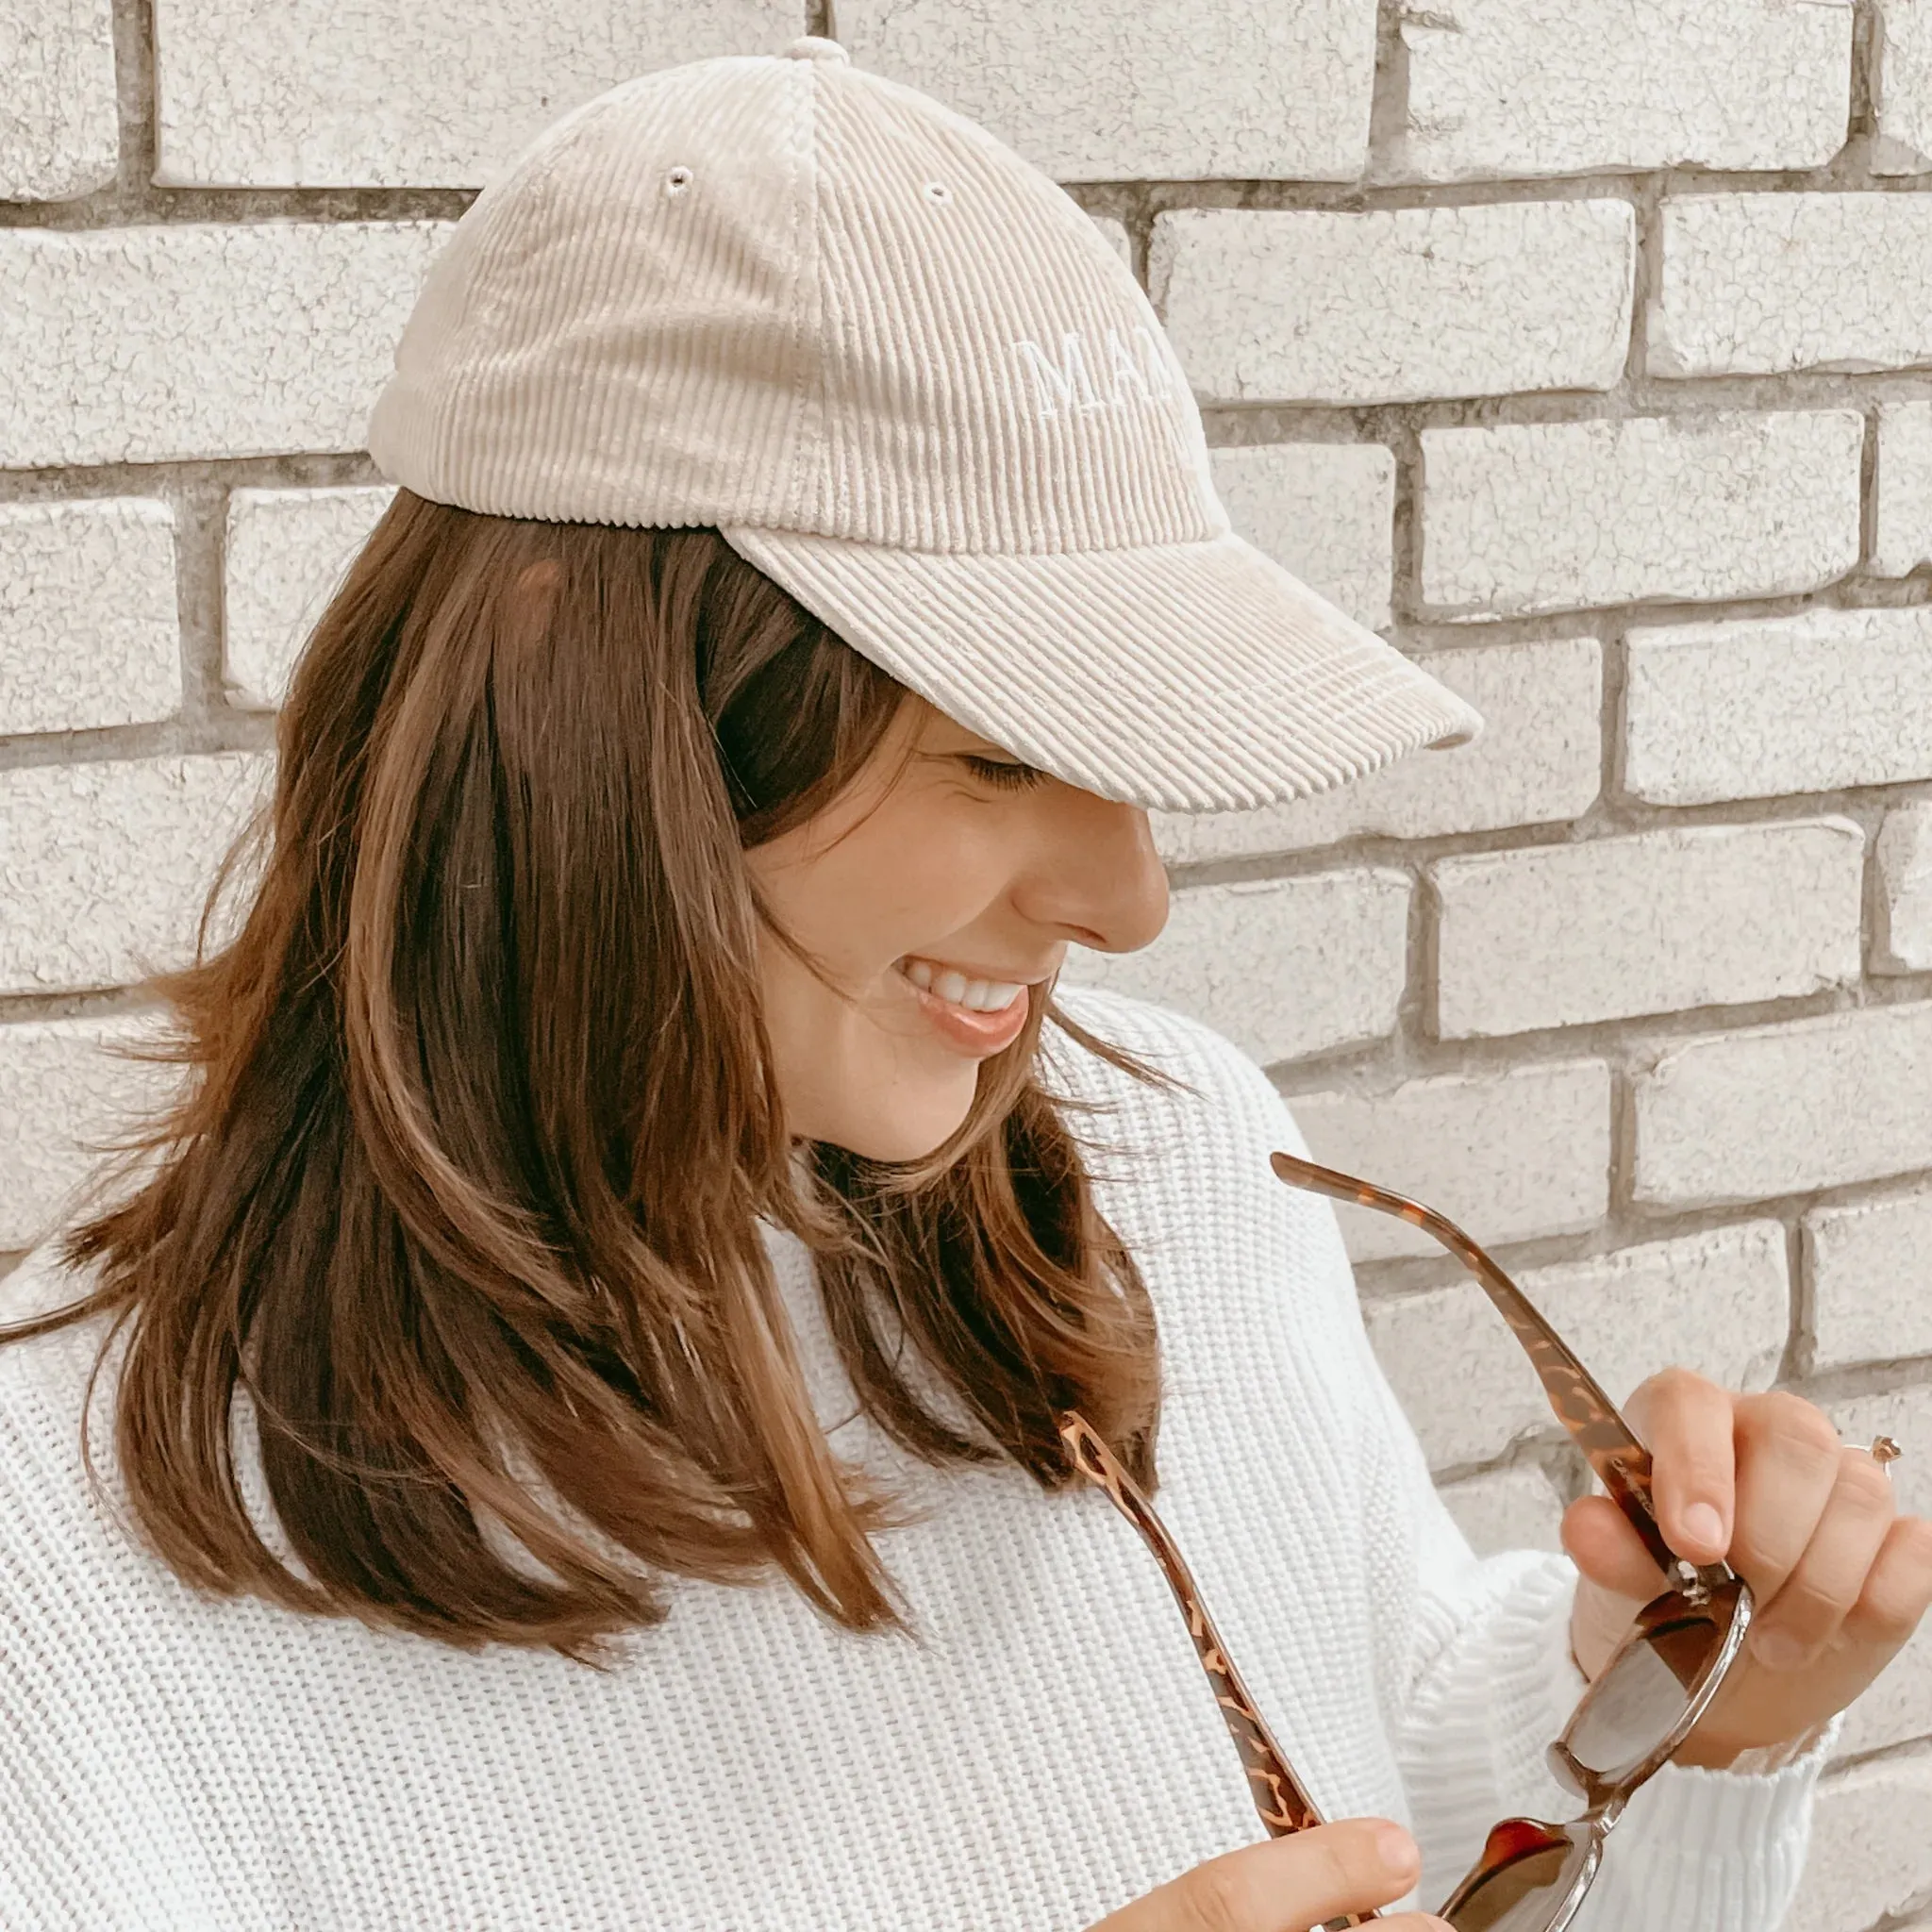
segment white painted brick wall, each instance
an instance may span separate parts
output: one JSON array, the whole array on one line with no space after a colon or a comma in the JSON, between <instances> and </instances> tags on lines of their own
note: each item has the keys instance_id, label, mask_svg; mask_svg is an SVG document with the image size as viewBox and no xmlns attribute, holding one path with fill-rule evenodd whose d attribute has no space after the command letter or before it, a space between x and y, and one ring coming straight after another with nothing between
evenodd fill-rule
<instances>
[{"instance_id":1,"label":"white painted brick wall","mask_svg":"<svg viewBox=\"0 0 1932 1932\"><path fill-rule=\"evenodd\" d=\"M1784 1229L1775 1222L1753 1222L1695 1236L1630 1248L1602 1258L1515 1273L1513 1277L1585 1359L1614 1402L1621 1401L1648 1375L1679 1362L1736 1389L1766 1388L1776 1371L1788 1334L1790 1295ZM1561 1436L1538 1378L1509 1329L1479 1286L1468 1280L1444 1288L1373 1301L1367 1310L1371 1337L1397 1396L1420 1422L1419 1431L1433 1468L1449 1470L1493 1458L1528 1434ZM1445 1404L1439 1391L1454 1389L1457 1399Z\"/></svg>"},{"instance_id":2,"label":"white painted brick wall","mask_svg":"<svg viewBox=\"0 0 1932 1932\"><path fill-rule=\"evenodd\" d=\"M1932 1167L1932 1005L1914 1004L1853 1011L1698 1039L1665 1051L1635 1080L1635 1198L1642 1207L1685 1208L1732 1201L1765 1200Z\"/></svg>"},{"instance_id":3,"label":"white painted brick wall","mask_svg":"<svg viewBox=\"0 0 1932 1932\"><path fill-rule=\"evenodd\" d=\"M5 77L5 113L0 115L0 200L64 200L113 182L119 149L110 0L5 0L0 6L0 75Z\"/></svg>"},{"instance_id":4,"label":"white painted brick wall","mask_svg":"<svg viewBox=\"0 0 1932 1932\"><path fill-rule=\"evenodd\" d=\"M1932 0L1879 0L1875 12L1879 32L1877 101L1879 132L1872 162L1875 173L1908 175L1932 170Z\"/></svg>"},{"instance_id":5,"label":"white painted brick wall","mask_svg":"<svg viewBox=\"0 0 1932 1932\"><path fill-rule=\"evenodd\" d=\"M9 917L0 926L0 994L61 992L119 986L190 958L194 924L217 861L242 827L260 793L266 768L258 757L227 755L37 766L0 774L0 854Z\"/></svg>"},{"instance_id":6,"label":"white painted brick wall","mask_svg":"<svg viewBox=\"0 0 1932 1932\"><path fill-rule=\"evenodd\" d=\"M1932 1886L1932 1758L1922 1757L1857 1765L1823 1782L1816 1808L1811 1849L1801 1888L1785 1922L1790 1932L1856 1932L1897 1912Z\"/></svg>"},{"instance_id":7,"label":"white painted brick wall","mask_svg":"<svg viewBox=\"0 0 1932 1932\"><path fill-rule=\"evenodd\" d=\"M1543 1236L1588 1231L1607 1213L1611 1146L1611 1075L1607 1062L1588 1060L1512 1069L1499 1075L1457 1074L1413 1080L1383 1095L1334 1090L1295 1095L1291 1108L1316 1161L1377 1182L1448 1215L1486 1247ZM1434 1238L1390 1214L1345 1206L1341 1222L1351 1257L1359 1261L1443 1253Z\"/></svg>"},{"instance_id":8,"label":"white painted brick wall","mask_svg":"<svg viewBox=\"0 0 1932 1932\"><path fill-rule=\"evenodd\" d=\"M1452 1515L1479 1556L1521 1548L1560 1549L1561 1497L1541 1469L1532 1466L1508 1467L1444 1485L1441 1493Z\"/></svg>"},{"instance_id":9,"label":"white painted brick wall","mask_svg":"<svg viewBox=\"0 0 1932 1932\"><path fill-rule=\"evenodd\" d=\"M1854 979L1859 974L1864 838L1849 819L1827 819L1773 825L1669 829L1625 839L1441 860L1429 873L1438 904L1438 1031L1446 1038L1491 1036L1657 1012L1802 995Z\"/></svg>"},{"instance_id":10,"label":"white painted brick wall","mask_svg":"<svg viewBox=\"0 0 1932 1932\"><path fill-rule=\"evenodd\" d=\"M1679 806L1932 779L1932 606L1899 609L1812 610L1770 620L1635 628L1628 638L1624 782L1632 796L1657 804Z\"/></svg>"},{"instance_id":11,"label":"white painted brick wall","mask_svg":"<svg viewBox=\"0 0 1932 1932\"><path fill-rule=\"evenodd\" d=\"M1114 956L1073 948L1065 970L1069 983L1097 985L1174 1007L1216 1027L1263 1064L1314 1055L1384 1036L1392 1030L1406 978L1409 877L1399 871L1374 869L1188 889L1174 893L1168 926L1152 945L1137 953Z\"/></svg>"},{"instance_id":12,"label":"white painted brick wall","mask_svg":"<svg viewBox=\"0 0 1932 1932\"><path fill-rule=\"evenodd\" d=\"M1494 1244L1618 1392L1674 1358L1754 1387L1782 1370L1859 1441L1884 1427L1907 1442L1901 1502L1932 1511L1932 1297L1922 1265L1932 1211L1932 0L1215 0L1215 5L840 0L837 25L858 64L942 97L1060 179L1166 316L1206 418L1211 477L1238 530L1473 700L1486 735L1317 798L1251 814L1155 818L1177 886L1170 930L1145 954L1071 970L1197 1012L1275 1068L1317 1155L1428 1200ZM360 449L367 411L449 219L531 133L612 81L709 54L773 52L824 19L809 0L505 0L458 16L319 0L195 0L110 1L0 0L0 1274L89 1172L81 1146L147 1077L94 1050L137 1020L139 973L185 958L207 878L255 789L291 657L390 493ZM1562 1504L1542 1461L1555 1426L1500 1318L1424 1237L1385 1216L1342 1214L1379 1346L1477 1544L1554 1543ZM1853 1709L1840 1757L1888 1752L1830 1787L1808 1900L1783 1932L1869 1932L1897 1904L1926 1921L1932 1634Z\"/></svg>"},{"instance_id":13,"label":"white painted brick wall","mask_svg":"<svg viewBox=\"0 0 1932 1932\"><path fill-rule=\"evenodd\" d=\"M0 505L0 737L137 724L171 717L182 703L179 625L177 622L174 516L168 506L151 498Z\"/></svg>"},{"instance_id":14,"label":"white painted brick wall","mask_svg":"<svg viewBox=\"0 0 1932 1932\"><path fill-rule=\"evenodd\" d=\"M225 545L225 580L223 676L229 702L242 708L275 708L282 700L295 656L351 561L393 498L393 489L385 487L288 491L236 490L229 501Z\"/></svg>"},{"instance_id":15,"label":"white painted brick wall","mask_svg":"<svg viewBox=\"0 0 1932 1932\"><path fill-rule=\"evenodd\" d=\"M1355 213L1196 208L1156 216L1147 267L1151 297L1203 400L1364 403L1512 391L1608 388L1624 371L1628 339L1635 238L1633 208L1624 200L1590 200Z\"/></svg>"},{"instance_id":16,"label":"white painted brick wall","mask_svg":"<svg viewBox=\"0 0 1932 1932\"><path fill-rule=\"evenodd\" d=\"M1863 420L1849 410L1792 411L1774 415L1716 411L1670 417L1424 430L1421 438L1424 460L1422 595L1426 606L1448 617L1482 618L1669 598L1704 602L1811 591L1845 574L1858 561Z\"/></svg>"},{"instance_id":17,"label":"white painted brick wall","mask_svg":"<svg viewBox=\"0 0 1932 1932\"><path fill-rule=\"evenodd\" d=\"M1896 974L1932 970L1932 807L1916 803L1887 814L1874 845L1876 882L1871 967L1874 973Z\"/></svg>"},{"instance_id":18,"label":"white painted brick wall","mask_svg":"<svg viewBox=\"0 0 1932 1932\"><path fill-rule=\"evenodd\" d=\"M1924 1291L1923 1258L1932 1251L1932 1193L1919 1193L1815 1209L1802 1223L1817 1369L1932 1355L1932 1296Z\"/></svg>"},{"instance_id":19,"label":"white painted brick wall","mask_svg":"<svg viewBox=\"0 0 1932 1932\"><path fill-rule=\"evenodd\" d=\"M1289 8L1271 0L1221 0L1216 6L1124 8L1097 0L1047 8L1005 3L960 8L941 0L840 0L837 24L856 63L938 95L984 125L1059 181L1151 177L1352 179L1365 162L1374 70L1375 0L1302 0Z\"/></svg>"},{"instance_id":20,"label":"white painted brick wall","mask_svg":"<svg viewBox=\"0 0 1932 1932\"><path fill-rule=\"evenodd\" d=\"M97 1168L97 1150L108 1146L170 1091L168 1070L121 1058L112 1048L154 1043L157 1032L150 1016L112 1015L0 1025L0 1171L8 1179L0 1193L0 1250L25 1248L57 1225Z\"/></svg>"},{"instance_id":21,"label":"white painted brick wall","mask_svg":"<svg viewBox=\"0 0 1932 1932\"><path fill-rule=\"evenodd\" d=\"M509 0L509 4L454 9L393 8L370 0L279 0L268 9L245 0L154 0L158 92L158 183L225 187L480 187L551 121L610 86L678 62L778 44L803 28L792 0L710 0L693 7L672 0L577 0L568 8Z\"/></svg>"},{"instance_id":22,"label":"white painted brick wall","mask_svg":"<svg viewBox=\"0 0 1932 1932\"><path fill-rule=\"evenodd\" d=\"M1884 405L1880 410L1873 568L1883 575L1903 575L1932 560L1932 402L1907 402Z\"/></svg>"},{"instance_id":23,"label":"white painted brick wall","mask_svg":"<svg viewBox=\"0 0 1932 1932\"><path fill-rule=\"evenodd\" d=\"M1269 444L1212 449L1209 458L1214 485L1237 531L1370 628L1383 631L1391 624L1392 525L1395 463L1392 452L1379 444Z\"/></svg>"},{"instance_id":24,"label":"white painted brick wall","mask_svg":"<svg viewBox=\"0 0 1932 1932\"><path fill-rule=\"evenodd\" d=\"M1872 370L1911 365L1932 359L1932 307L1923 297L1932 281L1932 198L1905 194L1836 192L1814 194L1757 193L1672 197L1662 205L1660 277L1649 318L1649 366L1655 374L1674 376L1779 373L1798 369Z\"/></svg>"},{"instance_id":25,"label":"white painted brick wall","mask_svg":"<svg viewBox=\"0 0 1932 1932\"><path fill-rule=\"evenodd\" d=\"M1243 813L1155 814L1156 839L1169 862L1182 863L1323 845L1367 834L1413 839L1572 820L1589 809L1601 791L1601 648L1592 638L1431 652L1424 662L1430 674L1469 700L1484 719L1484 732L1472 744L1399 761L1366 778L1310 799Z\"/></svg>"},{"instance_id":26,"label":"white painted brick wall","mask_svg":"<svg viewBox=\"0 0 1932 1932\"><path fill-rule=\"evenodd\" d=\"M0 312L9 379L0 390L0 469L360 449L370 408L390 370L395 341L447 224L428 221L337 223L277 221L81 230L0 229Z\"/></svg>"},{"instance_id":27,"label":"white painted brick wall","mask_svg":"<svg viewBox=\"0 0 1932 1932\"><path fill-rule=\"evenodd\" d=\"M1400 20L1408 77L1407 131L1394 172L1404 177L1458 180L1697 165L1728 170L1802 169L1824 165L1843 142L1849 115L1851 0L1796 7L1780 0L1594 0L1588 6L1547 5L1543 0L1446 0L1446 4L1405 9Z\"/></svg>"}]
</instances>

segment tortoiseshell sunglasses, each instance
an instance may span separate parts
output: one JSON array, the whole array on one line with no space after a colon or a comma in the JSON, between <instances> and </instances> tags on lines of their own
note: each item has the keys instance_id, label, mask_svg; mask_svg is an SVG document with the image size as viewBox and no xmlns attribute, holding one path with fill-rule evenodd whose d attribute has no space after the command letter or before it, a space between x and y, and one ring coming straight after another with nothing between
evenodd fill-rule
<instances>
[{"instance_id":1,"label":"tortoiseshell sunglasses","mask_svg":"<svg viewBox=\"0 0 1932 1932\"><path fill-rule=\"evenodd\" d=\"M1458 1932L1565 1932L1595 1876L1606 1838L1635 1790L1673 1756L1705 1712L1740 1652L1753 1609L1748 1586L1724 1562L1697 1566L1671 1552L1659 1530L1651 1497L1651 1457L1599 1386L1508 1275L1466 1234L1436 1211L1349 1176L1278 1152L1271 1156L1274 1172L1287 1184L1398 1216L1433 1236L1475 1275L1527 1352L1556 1413L1637 1532L1670 1585L1638 1615L1629 1632L1587 1690L1548 1757L1554 1774L1586 1802L1584 1815L1566 1824L1514 1817L1491 1828L1480 1858L1438 1913ZM1069 1411L1060 1431L1076 1468L1105 1492L1151 1547L1187 1619L1190 1633L1242 1761L1262 1824L1276 1838L1319 1824L1324 1817L1297 1780L1250 1698L1177 1548L1145 1496L1084 1418ZM1361 1925L1383 1916L1374 1912L1330 1921L1320 1932Z\"/></svg>"}]
</instances>

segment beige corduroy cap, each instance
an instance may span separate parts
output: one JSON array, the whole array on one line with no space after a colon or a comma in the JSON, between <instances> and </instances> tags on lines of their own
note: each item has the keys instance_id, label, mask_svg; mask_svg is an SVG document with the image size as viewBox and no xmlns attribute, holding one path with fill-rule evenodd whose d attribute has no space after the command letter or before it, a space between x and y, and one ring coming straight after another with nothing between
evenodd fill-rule
<instances>
[{"instance_id":1,"label":"beige corduroy cap","mask_svg":"<svg viewBox=\"0 0 1932 1932\"><path fill-rule=\"evenodd\" d=\"M1051 774L1107 797L1177 812L1249 808L1323 791L1424 746L1463 743L1481 727L1472 708L1234 532L1213 485L1199 411L1181 364L1141 288L1086 212L1058 185L986 130L921 91L855 67L836 40L804 35L776 55L716 57L658 71L614 88L555 123L477 196L433 263L369 424L368 449L384 476L431 500L504 516L641 526L709 526L849 643L961 724Z\"/></svg>"}]
</instances>

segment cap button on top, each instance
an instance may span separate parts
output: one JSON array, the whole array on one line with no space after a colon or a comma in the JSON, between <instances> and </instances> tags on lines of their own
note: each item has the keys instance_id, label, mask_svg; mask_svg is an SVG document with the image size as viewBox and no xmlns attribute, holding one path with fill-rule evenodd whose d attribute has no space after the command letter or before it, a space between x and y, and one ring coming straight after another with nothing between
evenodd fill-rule
<instances>
[{"instance_id":1,"label":"cap button on top","mask_svg":"<svg viewBox=\"0 0 1932 1932\"><path fill-rule=\"evenodd\" d=\"M832 61L849 64L850 57L846 48L836 41L817 35L805 35L797 38L783 50L786 58Z\"/></svg>"}]
</instances>

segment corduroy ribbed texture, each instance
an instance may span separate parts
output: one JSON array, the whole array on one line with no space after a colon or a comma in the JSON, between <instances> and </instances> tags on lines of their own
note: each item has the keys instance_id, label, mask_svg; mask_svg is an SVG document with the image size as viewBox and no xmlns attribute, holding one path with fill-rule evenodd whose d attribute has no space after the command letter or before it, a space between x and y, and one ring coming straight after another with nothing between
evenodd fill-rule
<instances>
[{"instance_id":1,"label":"corduroy ribbed texture","mask_svg":"<svg viewBox=\"0 0 1932 1932\"><path fill-rule=\"evenodd\" d=\"M1194 1862L1261 1837L1238 1761L1162 1578L1132 1530L1091 1490L1047 1498L1016 1472L909 1467L858 1422L798 1245L772 1240L819 1411L841 1451L897 1476L924 1514L884 1541L920 1641L841 1634L787 1590L678 1586L667 1625L637 1636L612 1675L503 1648L477 1655L244 1602L202 1602L119 1532L84 1491L75 1441L80 1387L98 1330L0 1349L0 1925L21 1932L386 1932L397 1927L692 1932L1074 1932ZM1380 1813L1412 1821L1428 1857L1422 1896L1439 1903L1494 1821L1518 1810L1568 1815L1541 1757L1576 1694L1564 1637L1574 1574L1563 1557L1522 1553L1478 1562L1453 1525L1367 1343L1332 1208L1274 1181L1267 1152L1304 1144L1263 1074L1199 1025L1114 996L1079 991L1067 1003L1084 1023L1187 1078L1193 1094L1156 1095L1062 1044L1056 1079L1112 1108L1089 1123L1103 1207L1139 1255L1159 1308L1168 1387L1160 1505L1264 1713L1329 1816ZM1575 1932L1771 1932L1804 1858L1819 1751L1767 1778L1665 1769L1620 1824ZM33 1258L0 1291L0 1315L64 1292ZM93 1437L118 1500L104 1374Z\"/></svg>"},{"instance_id":2,"label":"corduroy ribbed texture","mask_svg":"<svg viewBox=\"0 0 1932 1932\"><path fill-rule=\"evenodd\" d=\"M1464 742L1481 724L1470 707L1233 532L1213 485L1202 421L1184 370L1141 288L1070 195L989 132L921 92L852 67L837 43L807 35L781 56L728 56L661 70L613 90L558 122L476 198L433 266L369 425L369 452L385 476L434 500L497 514L638 525L709 525L850 642L948 713L1045 769L1102 794L1178 811L1254 808L1332 787L1426 744Z\"/></svg>"}]
</instances>

